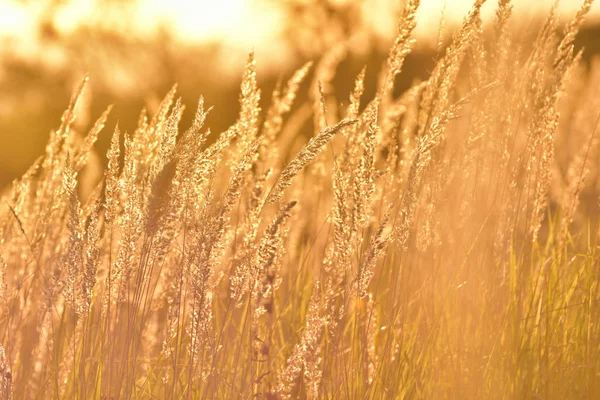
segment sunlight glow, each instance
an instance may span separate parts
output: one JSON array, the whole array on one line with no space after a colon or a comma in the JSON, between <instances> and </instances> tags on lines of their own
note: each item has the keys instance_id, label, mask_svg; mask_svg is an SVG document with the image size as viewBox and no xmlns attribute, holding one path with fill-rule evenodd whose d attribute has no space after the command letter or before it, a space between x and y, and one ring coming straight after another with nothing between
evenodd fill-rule
<instances>
[{"instance_id":1,"label":"sunlight glow","mask_svg":"<svg viewBox=\"0 0 600 400\"><path fill-rule=\"evenodd\" d=\"M141 0L126 2L111 1L106 3L93 0L65 0L58 6L53 15L54 28L60 33L69 34L82 27L95 26L133 38L151 38L163 29L183 44L218 43L226 48L245 51L253 47L273 61L283 58L281 53L285 45L282 34L287 24L293 23L279 6L285 3L272 0ZM12 46L21 54L34 54L40 51L38 22L47 17L48 6L52 0L24 2L13 0L0 0L0 38L10 38ZM442 9L445 5L445 36L464 18L472 5L473 0L422 0L418 15L418 21L415 36L422 45L436 40L442 14ZM366 21L373 33L384 38L392 38L395 34L397 11L402 2L398 0L363 0ZM554 0L514 0L515 15L528 19L535 15L546 14ZM571 19L582 1L562 0L558 11L564 19ZM493 19L497 1L489 0L482 9L484 21ZM595 2L587 20L597 20L600 15L600 2ZM331 0L339 5L352 0Z\"/></svg>"},{"instance_id":2,"label":"sunlight glow","mask_svg":"<svg viewBox=\"0 0 600 400\"><path fill-rule=\"evenodd\" d=\"M255 2L246 0L201 0L193 2L186 0L151 0L139 4L139 11L143 16L142 20L157 20L167 24L178 38L186 41L219 39L227 41L248 42L259 40L266 40L267 35L273 33L282 16L278 15L274 9L266 9Z\"/></svg>"},{"instance_id":3,"label":"sunlight glow","mask_svg":"<svg viewBox=\"0 0 600 400\"><path fill-rule=\"evenodd\" d=\"M126 4L111 2L101 8L98 2L91 0L71 0L62 2L54 18L59 31L69 33L81 26L95 24L120 30L126 27L129 32L145 36L155 34L159 28L165 27L179 39L188 42L213 41L217 40L245 45L271 40L279 34L287 22L283 12L272 2L261 0L144 0ZM20 2L13 0L0 0L0 36L28 34L35 30L35 22L43 17L49 1ZM426 23L417 24L417 37L436 36L442 10L445 5L445 18L448 25L459 23L471 7L473 0L422 0L418 18ZM367 20L375 31L384 34L395 24L395 15L392 11L400 2L389 0L369 0L363 2ZM547 12L554 0L518 1L514 2L515 14L529 16ZM565 0L560 3L559 12L568 19L580 5L581 1ZM484 6L482 13L485 19L492 19L498 1L488 1ZM591 10L592 19L600 16L600 3L596 2ZM349 0L334 0L341 4Z\"/></svg>"}]
</instances>

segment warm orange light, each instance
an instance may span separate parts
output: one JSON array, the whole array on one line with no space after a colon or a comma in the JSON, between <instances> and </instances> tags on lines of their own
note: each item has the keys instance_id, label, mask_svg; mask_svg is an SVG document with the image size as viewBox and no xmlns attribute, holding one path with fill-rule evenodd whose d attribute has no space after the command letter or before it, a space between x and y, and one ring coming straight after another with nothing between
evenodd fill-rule
<instances>
[{"instance_id":1,"label":"warm orange light","mask_svg":"<svg viewBox=\"0 0 600 400\"><path fill-rule=\"evenodd\" d=\"M277 1L253 0L142 0L122 3L87 0L67 0L59 4L53 15L53 22L58 32L71 33L81 26L97 25L140 37L151 37L164 27L179 41L186 43L218 42L240 50L255 47L259 55L271 56L282 51L283 42L280 34L287 24L294 24L286 16ZM48 1L21 2L13 0L0 0L0 38L10 36L15 42L20 52L37 52L36 44L37 24L43 18L47 18ZM473 0L422 0L415 34L420 43L436 39L443 8L445 7L445 23L448 28L460 23L473 4ZM393 37L395 29L397 8L402 4L396 0L369 0L363 2L366 20L371 30L383 37ZM555 0L514 0L514 11L516 15L526 16L546 14ZM560 3L559 12L563 18L570 19L583 0L564 0ZM483 6L482 13L484 20L492 20L498 1L490 0ZM600 3L596 2L592 8L589 19L597 19L600 15ZM343 4L354 0L330 0L336 4Z\"/></svg>"},{"instance_id":2,"label":"warm orange light","mask_svg":"<svg viewBox=\"0 0 600 400\"><path fill-rule=\"evenodd\" d=\"M260 7L262 3L246 0L199 0L195 1L183 0L151 0L139 3L139 12L148 22L159 21L169 27L177 37L186 41L205 40L220 40L242 42L261 41L278 29L278 19L282 17L272 8Z\"/></svg>"}]
</instances>

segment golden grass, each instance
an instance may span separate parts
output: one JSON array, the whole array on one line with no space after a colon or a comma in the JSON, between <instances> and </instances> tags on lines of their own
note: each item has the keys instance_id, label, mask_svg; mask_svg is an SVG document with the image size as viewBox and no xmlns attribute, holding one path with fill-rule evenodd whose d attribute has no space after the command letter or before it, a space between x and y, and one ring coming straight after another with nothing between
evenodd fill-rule
<instances>
[{"instance_id":1,"label":"golden grass","mask_svg":"<svg viewBox=\"0 0 600 400\"><path fill-rule=\"evenodd\" d=\"M45 154L3 194L0 210L0 398L130 399L247 398L595 398L600 396L600 296L599 165L600 64L584 64L572 43L592 2L587 0L561 36L555 14L550 14L533 44L510 30L511 1L501 0L490 36L483 31L478 0L427 79L394 98L394 83L411 48L418 0L411 0L401 17L398 34L371 100L363 97L367 71L361 70L345 107L336 104L331 88L337 64L343 59L347 44L342 43L319 61L311 77L311 62L275 89L269 109L262 113L252 52L242 81L239 120L214 140L203 124L208 113L201 98L191 127L180 133L179 123L185 108L172 89L152 117L142 112L136 132L123 133L115 126L104 177L90 193L81 193L80 178L110 109L84 137L73 126L85 83L76 91L58 129L51 133ZM291 107L305 78L312 78L310 98L303 100L313 111L314 136L298 149L304 107Z\"/></svg>"}]
</instances>

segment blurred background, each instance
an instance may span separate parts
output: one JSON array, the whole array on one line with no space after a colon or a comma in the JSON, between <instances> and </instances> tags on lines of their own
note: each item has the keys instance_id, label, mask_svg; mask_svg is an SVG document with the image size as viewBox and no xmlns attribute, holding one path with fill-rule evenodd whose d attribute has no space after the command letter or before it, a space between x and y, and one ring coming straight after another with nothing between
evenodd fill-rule
<instances>
[{"instance_id":1,"label":"blurred background","mask_svg":"<svg viewBox=\"0 0 600 400\"><path fill-rule=\"evenodd\" d=\"M0 188L18 176L42 153L50 130L57 127L73 89L85 75L91 78L85 110L79 121L79 127L85 129L112 103L114 108L97 145L100 155L104 153L117 120L122 130L133 131L142 107L152 110L173 84L178 83L178 92L188 106L194 106L199 96L204 96L206 104L216 107L206 122L213 132L221 132L236 120L238 109L238 88L249 49L255 48L259 83L265 105L278 79L289 77L293 71L308 60L317 60L335 44L344 41L349 42L349 52L339 67L334 82L336 98L343 102L347 97L356 74L367 64L367 97L372 92L378 71L395 36L396 22L403 5L401 0L67 0L0 0ZM426 78L434 63L442 19L442 41L447 41L472 4L471 0L422 0L416 32L417 44L404 69L402 80L407 86L415 79ZM515 25L526 30L540 23L555 0L515 0ZM600 1L596 3L577 44L585 47L587 61L600 51ZM562 0L559 12L565 21L572 17L580 4L580 0ZM493 21L497 0L488 0L483 13L485 23ZM193 114L189 109L182 123L186 124Z\"/></svg>"}]
</instances>

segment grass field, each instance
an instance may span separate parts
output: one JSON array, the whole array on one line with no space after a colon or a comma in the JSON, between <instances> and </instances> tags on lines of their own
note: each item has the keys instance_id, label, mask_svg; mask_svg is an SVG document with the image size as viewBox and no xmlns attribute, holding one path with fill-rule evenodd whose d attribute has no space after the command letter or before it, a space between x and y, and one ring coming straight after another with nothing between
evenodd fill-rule
<instances>
[{"instance_id":1,"label":"grass field","mask_svg":"<svg viewBox=\"0 0 600 400\"><path fill-rule=\"evenodd\" d=\"M478 0L447 46L441 44L428 80L415 82L401 94L395 89L406 57L412 50L418 0L408 0L398 25L398 36L378 77L374 97L363 95L370 69L363 69L342 105L335 99L332 81L350 43L343 42L282 81L271 95L257 86L255 53L250 52L240 91L240 112L236 123L222 133L211 133L203 122L212 109L201 99L193 109L185 108L173 87L153 114L142 111L135 132L121 132L118 126L105 126L109 108L86 134L76 127L87 79L77 88L56 130L52 131L44 153L22 177L1 193L0 214L0 399L274 399L307 398L344 399L600 399L600 131L600 61L585 62L573 44L593 1L585 0L573 20L563 27L552 12L537 33L525 35L511 28L511 0L500 0L494 22L483 30ZM105 164L98 162L94 144L99 135L113 135ZM192 126L180 128L183 112L194 115ZM306 86L310 96L295 96ZM261 110L261 96L271 99Z\"/></svg>"}]
</instances>

